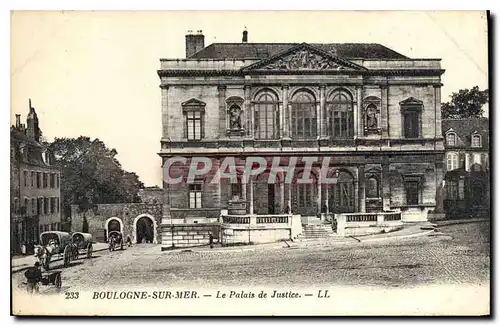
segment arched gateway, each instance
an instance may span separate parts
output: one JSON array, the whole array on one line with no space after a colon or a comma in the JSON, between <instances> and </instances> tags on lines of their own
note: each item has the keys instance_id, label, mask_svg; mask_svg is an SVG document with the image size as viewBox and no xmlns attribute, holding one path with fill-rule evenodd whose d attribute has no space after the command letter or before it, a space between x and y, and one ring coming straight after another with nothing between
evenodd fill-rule
<instances>
[{"instance_id":1,"label":"arched gateway","mask_svg":"<svg viewBox=\"0 0 500 326\"><path fill-rule=\"evenodd\" d=\"M157 228L156 221L154 217L148 214L141 214L134 219L133 227L133 231L134 243L152 243L157 244Z\"/></svg>"}]
</instances>

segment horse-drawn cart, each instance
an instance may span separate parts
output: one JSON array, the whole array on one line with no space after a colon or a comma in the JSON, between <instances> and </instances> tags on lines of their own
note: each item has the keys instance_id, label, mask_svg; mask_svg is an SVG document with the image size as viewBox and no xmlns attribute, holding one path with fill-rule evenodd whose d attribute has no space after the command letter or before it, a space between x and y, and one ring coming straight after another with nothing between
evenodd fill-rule
<instances>
[{"instance_id":1,"label":"horse-drawn cart","mask_svg":"<svg viewBox=\"0 0 500 326\"><path fill-rule=\"evenodd\" d=\"M92 243L93 245L93 240L92 235L88 233L76 232L72 234L72 240L76 253L75 251L77 258L80 253L82 249L86 255L87 259L92 257L93 248Z\"/></svg>"},{"instance_id":2,"label":"horse-drawn cart","mask_svg":"<svg viewBox=\"0 0 500 326\"><path fill-rule=\"evenodd\" d=\"M35 269L29 269L25 272L25 276L28 281L23 283L26 285L26 288L29 293L38 292L39 290L39 285L49 286L54 285L58 292L61 288L62 284L61 272L60 270L42 273L35 267Z\"/></svg>"},{"instance_id":3,"label":"horse-drawn cart","mask_svg":"<svg viewBox=\"0 0 500 326\"><path fill-rule=\"evenodd\" d=\"M108 237L109 251L113 251L115 250L118 245L122 251L123 249L123 236L121 232L117 231L111 231L108 233Z\"/></svg>"},{"instance_id":4,"label":"horse-drawn cart","mask_svg":"<svg viewBox=\"0 0 500 326\"><path fill-rule=\"evenodd\" d=\"M37 257L44 268L47 272L49 269L49 265L52 257L56 255L60 258L63 257L63 261L64 267L67 267L73 257L73 253L72 238L70 234L66 232L56 231L48 231L40 234L40 245L35 248L35 257Z\"/></svg>"}]
</instances>

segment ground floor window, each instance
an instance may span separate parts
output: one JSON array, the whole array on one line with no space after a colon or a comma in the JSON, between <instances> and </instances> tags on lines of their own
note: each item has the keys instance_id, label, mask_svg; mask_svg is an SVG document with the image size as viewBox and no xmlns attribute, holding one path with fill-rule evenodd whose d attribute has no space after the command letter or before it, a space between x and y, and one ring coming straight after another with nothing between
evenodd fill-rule
<instances>
[{"instance_id":1,"label":"ground floor window","mask_svg":"<svg viewBox=\"0 0 500 326\"><path fill-rule=\"evenodd\" d=\"M201 208L202 206L202 185L200 184L192 184L190 185L189 186L189 208Z\"/></svg>"},{"instance_id":2,"label":"ground floor window","mask_svg":"<svg viewBox=\"0 0 500 326\"><path fill-rule=\"evenodd\" d=\"M329 211L335 213L349 213L355 211L355 190L354 177L349 173L344 171L339 173L337 183L329 186Z\"/></svg>"},{"instance_id":3,"label":"ground floor window","mask_svg":"<svg viewBox=\"0 0 500 326\"><path fill-rule=\"evenodd\" d=\"M408 205L417 205L420 203L420 199L421 185L420 180L418 180L414 178L410 178L406 180L405 181L406 203Z\"/></svg>"}]
</instances>

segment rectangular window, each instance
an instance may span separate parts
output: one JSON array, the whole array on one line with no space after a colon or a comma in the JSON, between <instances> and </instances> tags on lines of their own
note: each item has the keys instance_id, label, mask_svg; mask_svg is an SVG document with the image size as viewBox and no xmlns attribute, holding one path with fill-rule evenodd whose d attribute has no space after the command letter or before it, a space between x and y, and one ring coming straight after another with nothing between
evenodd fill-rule
<instances>
[{"instance_id":1,"label":"rectangular window","mask_svg":"<svg viewBox=\"0 0 500 326\"><path fill-rule=\"evenodd\" d=\"M24 170L23 172L24 186L24 187L28 187L28 171Z\"/></svg>"},{"instance_id":2,"label":"rectangular window","mask_svg":"<svg viewBox=\"0 0 500 326\"><path fill-rule=\"evenodd\" d=\"M189 140L201 140L203 137L203 121L202 117L203 117L202 113L199 111L190 111L185 113L186 117L186 138Z\"/></svg>"},{"instance_id":3,"label":"rectangular window","mask_svg":"<svg viewBox=\"0 0 500 326\"><path fill-rule=\"evenodd\" d=\"M31 187L34 187L35 186L35 182L36 174L34 171L31 171Z\"/></svg>"},{"instance_id":4,"label":"rectangular window","mask_svg":"<svg viewBox=\"0 0 500 326\"><path fill-rule=\"evenodd\" d=\"M56 187L59 188L60 186L60 175L58 174L56 174Z\"/></svg>"},{"instance_id":5,"label":"rectangular window","mask_svg":"<svg viewBox=\"0 0 500 326\"><path fill-rule=\"evenodd\" d=\"M450 146L455 146L455 134L451 133L447 135L446 139L447 141L447 145Z\"/></svg>"},{"instance_id":6,"label":"rectangular window","mask_svg":"<svg viewBox=\"0 0 500 326\"><path fill-rule=\"evenodd\" d=\"M58 196L56 199L57 214L58 213L60 212L60 200Z\"/></svg>"},{"instance_id":7,"label":"rectangular window","mask_svg":"<svg viewBox=\"0 0 500 326\"><path fill-rule=\"evenodd\" d=\"M419 203L420 186L420 182L419 181L415 181L411 180L413 181L405 181L406 199L407 205L418 205Z\"/></svg>"},{"instance_id":8,"label":"rectangular window","mask_svg":"<svg viewBox=\"0 0 500 326\"><path fill-rule=\"evenodd\" d=\"M49 214L49 198L45 197L44 198L44 214Z\"/></svg>"},{"instance_id":9,"label":"rectangular window","mask_svg":"<svg viewBox=\"0 0 500 326\"><path fill-rule=\"evenodd\" d=\"M47 188L48 184L47 175L47 173L43 173L43 188Z\"/></svg>"},{"instance_id":10,"label":"rectangular window","mask_svg":"<svg viewBox=\"0 0 500 326\"><path fill-rule=\"evenodd\" d=\"M51 214L55 213L55 198L51 197L50 200L50 210Z\"/></svg>"},{"instance_id":11,"label":"rectangular window","mask_svg":"<svg viewBox=\"0 0 500 326\"><path fill-rule=\"evenodd\" d=\"M453 180L447 182L447 199L452 200L457 200L459 197L459 189L458 182Z\"/></svg>"},{"instance_id":12,"label":"rectangular window","mask_svg":"<svg viewBox=\"0 0 500 326\"><path fill-rule=\"evenodd\" d=\"M190 185L189 186L189 208L201 208L202 206L202 185L200 184L192 184Z\"/></svg>"},{"instance_id":13,"label":"rectangular window","mask_svg":"<svg viewBox=\"0 0 500 326\"><path fill-rule=\"evenodd\" d=\"M419 136L419 112L415 111L408 111L404 113L404 134L405 138L418 138Z\"/></svg>"},{"instance_id":14,"label":"rectangular window","mask_svg":"<svg viewBox=\"0 0 500 326\"><path fill-rule=\"evenodd\" d=\"M55 188L55 173L51 173L50 176L50 188Z\"/></svg>"},{"instance_id":15,"label":"rectangular window","mask_svg":"<svg viewBox=\"0 0 500 326\"><path fill-rule=\"evenodd\" d=\"M37 176L36 180L37 184L37 188L41 188L42 186L42 177L41 172L37 172Z\"/></svg>"}]
</instances>

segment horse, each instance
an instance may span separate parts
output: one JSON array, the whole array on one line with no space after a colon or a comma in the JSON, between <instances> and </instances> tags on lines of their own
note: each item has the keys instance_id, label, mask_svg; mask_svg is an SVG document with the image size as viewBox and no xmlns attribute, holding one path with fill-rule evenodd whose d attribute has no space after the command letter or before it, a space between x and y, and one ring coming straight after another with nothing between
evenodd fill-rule
<instances>
[{"instance_id":1,"label":"horse","mask_svg":"<svg viewBox=\"0 0 500 326\"><path fill-rule=\"evenodd\" d=\"M49 243L47 246L35 245L34 250L34 256L38 258L44 269L48 271L49 269L49 264L51 260L51 258L55 253L57 248L57 244L53 241L49 241Z\"/></svg>"}]
</instances>

